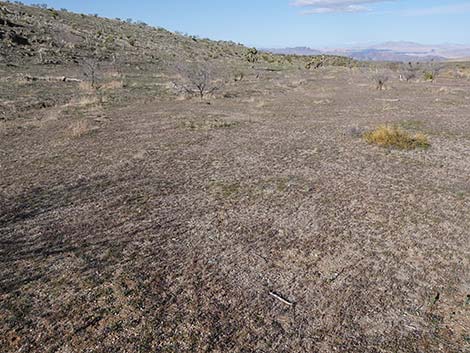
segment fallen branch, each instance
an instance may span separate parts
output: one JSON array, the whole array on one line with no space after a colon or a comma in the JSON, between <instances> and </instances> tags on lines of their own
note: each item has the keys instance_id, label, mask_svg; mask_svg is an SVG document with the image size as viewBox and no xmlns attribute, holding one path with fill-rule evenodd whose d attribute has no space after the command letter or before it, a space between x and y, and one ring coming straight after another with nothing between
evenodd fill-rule
<instances>
[{"instance_id":1,"label":"fallen branch","mask_svg":"<svg viewBox=\"0 0 470 353\"><path fill-rule=\"evenodd\" d=\"M375 100L387 102L398 102L401 100L397 99L391 99L379 98L375 98Z\"/></svg>"},{"instance_id":2,"label":"fallen branch","mask_svg":"<svg viewBox=\"0 0 470 353\"><path fill-rule=\"evenodd\" d=\"M289 306L293 306L296 304L292 302L271 291L270 290L269 295L285 304Z\"/></svg>"},{"instance_id":3,"label":"fallen branch","mask_svg":"<svg viewBox=\"0 0 470 353\"><path fill-rule=\"evenodd\" d=\"M74 78L70 78L62 76L63 77L42 77L32 76L26 75L25 78L28 81L50 81L69 82L82 82L82 80Z\"/></svg>"}]
</instances>

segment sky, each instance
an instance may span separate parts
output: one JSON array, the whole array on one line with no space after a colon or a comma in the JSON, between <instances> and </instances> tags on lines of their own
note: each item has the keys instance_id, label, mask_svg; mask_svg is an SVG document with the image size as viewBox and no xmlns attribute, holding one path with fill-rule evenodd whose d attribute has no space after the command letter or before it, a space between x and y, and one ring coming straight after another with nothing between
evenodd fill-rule
<instances>
[{"instance_id":1,"label":"sky","mask_svg":"<svg viewBox=\"0 0 470 353\"><path fill-rule=\"evenodd\" d=\"M304 46L315 48L336 47L347 47L380 43L388 41L411 41L426 44L441 44L445 43L470 44L470 0L391 0L387 1L377 0L142 0L136 1L114 0L63 0L39 1L22 1L27 4L38 3L45 3L54 8L65 8L71 11L89 14L97 14L104 17L140 20L151 25L215 40L229 40L260 48L274 48Z\"/></svg>"}]
</instances>

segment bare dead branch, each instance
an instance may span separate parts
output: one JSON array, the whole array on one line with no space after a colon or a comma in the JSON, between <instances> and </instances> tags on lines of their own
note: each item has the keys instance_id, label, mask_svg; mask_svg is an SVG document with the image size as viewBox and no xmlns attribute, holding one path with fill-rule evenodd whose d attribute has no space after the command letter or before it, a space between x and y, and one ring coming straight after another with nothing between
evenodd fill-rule
<instances>
[{"instance_id":1,"label":"bare dead branch","mask_svg":"<svg viewBox=\"0 0 470 353\"><path fill-rule=\"evenodd\" d=\"M286 299L282 297L274 292L270 291L269 294L269 295L285 304L289 306L293 306L296 304L293 302L289 301Z\"/></svg>"},{"instance_id":2,"label":"bare dead branch","mask_svg":"<svg viewBox=\"0 0 470 353\"><path fill-rule=\"evenodd\" d=\"M216 83L216 82L213 78L213 72L208 66L198 63L191 63L193 64L179 65L176 68L177 72L180 77L181 81L173 81L174 86L185 93L192 95L198 95L202 100L207 95L216 92L220 87Z\"/></svg>"}]
</instances>

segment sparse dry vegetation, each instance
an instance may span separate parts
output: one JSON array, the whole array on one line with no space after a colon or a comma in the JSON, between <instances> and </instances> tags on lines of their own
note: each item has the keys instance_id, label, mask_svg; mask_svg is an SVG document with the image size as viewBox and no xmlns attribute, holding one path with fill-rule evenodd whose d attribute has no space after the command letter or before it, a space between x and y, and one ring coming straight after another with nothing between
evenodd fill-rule
<instances>
[{"instance_id":1,"label":"sparse dry vegetation","mask_svg":"<svg viewBox=\"0 0 470 353\"><path fill-rule=\"evenodd\" d=\"M124 87L124 85L123 81L117 80L114 80L107 82L100 85L100 90L111 90L120 89Z\"/></svg>"},{"instance_id":2,"label":"sparse dry vegetation","mask_svg":"<svg viewBox=\"0 0 470 353\"><path fill-rule=\"evenodd\" d=\"M424 79L428 81L434 82L443 69L443 65L440 63L435 62L431 62L426 65L424 72Z\"/></svg>"},{"instance_id":3,"label":"sparse dry vegetation","mask_svg":"<svg viewBox=\"0 0 470 353\"><path fill-rule=\"evenodd\" d=\"M255 51L235 43L209 40L136 23L0 2L0 77L0 352L19 352L271 352L430 352L461 353L470 350L470 244L468 240L470 198L468 149L470 134L470 80L453 77L453 68L467 73L469 63L447 63L433 84L422 79L427 64L411 64L417 78L399 75L410 68L396 63L362 63L344 57L279 55ZM98 75L84 77L83 59L99 61ZM387 90L374 91L371 74L385 72ZM188 91L194 96L210 96L210 100L187 99Z\"/></svg>"},{"instance_id":4,"label":"sparse dry vegetation","mask_svg":"<svg viewBox=\"0 0 470 353\"><path fill-rule=\"evenodd\" d=\"M88 81L92 88L96 88L97 86L97 82L99 78L99 72L100 64L98 60L94 58L87 58L82 61L81 65L83 70L83 74L84 76Z\"/></svg>"},{"instance_id":5,"label":"sparse dry vegetation","mask_svg":"<svg viewBox=\"0 0 470 353\"><path fill-rule=\"evenodd\" d=\"M80 138L88 134L92 131L89 122L85 120L80 120L73 122L69 127L68 132L69 130L68 134L70 137L75 139Z\"/></svg>"},{"instance_id":6,"label":"sparse dry vegetation","mask_svg":"<svg viewBox=\"0 0 470 353\"><path fill-rule=\"evenodd\" d=\"M237 126L238 124L237 122L233 122L227 121L220 119L214 119L212 120L206 120L198 122L196 121L189 121L184 123L184 127L195 130L202 129L212 129L229 128Z\"/></svg>"},{"instance_id":7,"label":"sparse dry vegetation","mask_svg":"<svg viewBox=\"0 0 470 353\"><path fill-rule=\"evenodd\" d=\"M218 90L222 84L221 80L216 80L214 76L214 70L207 65L200 63L190 63L188 64L177 65L177 71L180 77L180 81L174 81L174 84L177 89L189 95L197 95L202 100L206 96L212 94Z\"/></svg>"},{"instance_id":8,"label":"sparse dry vegetation","mask_svg":"<svg viewBox=\"0 0 470 353\"><path fill-rule=\"evenodd\" d=\"M84 92L86 93L90 93L95 92L95 88L91 82L87 81L83 81L79 83L79 89Z\"/></svg>"},{"instance_id":9,"label":"sparse dry vegetation","mask_svg":"<svg viewBox=\"0 0 470 353\"><path fill-rule=\"evenodd\" d=\"M410 62L406 64L402 64L400 71L400 79L405 81L408 82L412 80L417 79L419 75L419 65Z\"/></svg>"},{"instance_id":10,"label":"sparse dry vegetation","mask_svg":"<svg viewBox=\"0 0 470 353\"><path fill-rule=\"evenodd\" d=\"M384 90L385 88L386 83L390 80L390 78L387 73L378 70L373 74L372 78L376 85L376 89L379 90Z\"/></svg>"},{"instance_id":11,"label":"sparse dry vegetation","mask_svg":"<svg viewBox=\"0 0 470 353\"><path fill-rule=\"evenodd\" d=\"M411 134L404 130L394 125L382 125L372 131L368 131L363 134L364 139L369 143L384 147L403 149L409 150L419 148L427 148L430 146L427 135L420 133Z\"/></svg>"}]
</instances>

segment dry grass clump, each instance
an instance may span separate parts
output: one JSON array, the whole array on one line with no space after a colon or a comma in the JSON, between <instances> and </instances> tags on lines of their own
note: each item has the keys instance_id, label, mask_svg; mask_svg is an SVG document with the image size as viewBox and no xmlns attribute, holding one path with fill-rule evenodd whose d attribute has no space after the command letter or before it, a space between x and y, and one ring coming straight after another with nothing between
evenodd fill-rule
<instances>
[{"instance_id":1,"label":"dry grass clump","mask_svg":"<svg viewBox=\"0 0 470 353\"><path fill-rule=\"evenodd\" d=\"M114 80L110 81L101 85L99 89L108 90L120 89L124 87L124 85L123 81L117 80Z\"/></svg>"},{"instance_id":2,"label":"dry grass clump","mask_svg":"<svg viewBox=\"0 0 470 353\"><path fill-rule=\"evenodd\" d=\"M93 86L91 82L85 81L81 81L79 84L79 88L81 91L88 92L93 92L95 91L95 87Z\"/></svg>"},{"instance_id":3,"label":"dry grass clump","mask_svg":"<svg viewBox=\"0 0 470 353\"><path fill-rule=\"evenodd\" d=\"M186 128L197 130L221 129L226 128L231 128L237 126L238 124L237 122L221 120L222 119L216 119L212 120L205 120L200 122L190 121L184 122L183 125Z\"/></svg>"},{"instance_id":4,"label":"dry grass clump","mask_svg":"<svg viewBox=\"0 0 470 353\"><path fill-rule=\"evenodd\" d=\"M363 136L364 140L370 144L374 144L383 147L411 150L417 148L426 148L430 146L427 135L421 133L417 133L413 135L402 129L396 126L390 125L381 125L375 129L364 133Z\"/></svg>"},{"instance_id":5,"label":"dry grass clump","mask_svg":"<svg viewBox=\"0 0 470 353\"><path fill-rule=\"evenodd\" d=\"M79 107L90 106L98 104L100 101L99 97L95 95L88 95L84 96L79 96L72 99L68 103L63 106L65 107Z\"/></svg>"},{"instance_id":6,"label":"dry grass clump","mask_svg":"<svg viewBox=\"0 0 470 353\"><path fill-rule=\"evenodd\" d=\"M22 74L15 79L15 82L20 85L30 85L34 82L32 80L28 79L28 77ZM6 82L6 80L11 79L7 77L5 80ZM1 80L4 81L4 79Z\"/></svg>"},{"instance_id":7,"label":"dry grass clump","mask_svg":"<svg viewBox=\"0 0 470 353\"><path fill-rule=\"evenodd\" d=\"M376 89L379 90L384 90L385 88L386 83L388 82L390 78L386 73L382 72L376 72L372 77L376 84Z\"/></svg>"},{"instance_id":8,"label":"dry grass clump","mask_svg":"<svg viewBox=\"0 0 470 353\"><path fill-rule=\"evenodd\" d=\"M106 72L102 75L106 78L119 79L121 79L123 75L120 72L116 71L107 71L109 72Z\"/></svg>"},{"instance_id":9,"label":"dry grass clump","mask_svg":"<svg viewBox=\"0 0 470 353\"><path fill-rule=\"evenodd\" d=\"M79 138L84 136L90 133L92 130L88 121L84 120L78 120L80 121L76 121L69 126L69 136L72 138Z\"/></svg>"}]
</instances>

